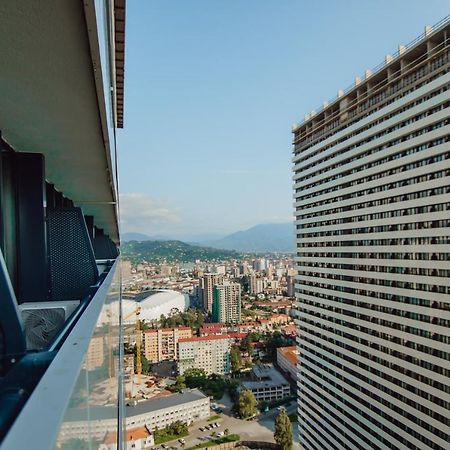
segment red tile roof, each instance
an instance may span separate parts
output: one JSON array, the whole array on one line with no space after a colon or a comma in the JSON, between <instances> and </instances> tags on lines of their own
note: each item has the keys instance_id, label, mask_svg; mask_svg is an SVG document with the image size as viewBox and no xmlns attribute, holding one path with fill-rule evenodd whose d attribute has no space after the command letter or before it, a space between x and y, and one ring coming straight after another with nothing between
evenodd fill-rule
<instances>
[{"instance_id":1,"label":"red tile roof","mask_svg":"<svg viewBox=\"0 0 450 450\"><path fill-rule=\"evenodd\" d=\"M228 335L211 335L209 336L203 336L197 337L185 338L179 339L178 343L189 342L206 341L210 340L229 339Z\"/></svg>"},{"instance_id":2,"label":"red tile roof","mask_svg":"<svg viewBox=\"0 0 450 450\"><path fill-rule=\"evenodd\" d=\"M148 438L151 434L146 427L139 427L133 429L127 430L126 435L126 441L133 441ZM117 432L108 432L105 436L104 440L104 444L108 445L117 443Z\"/></svg>"}]
</instances>

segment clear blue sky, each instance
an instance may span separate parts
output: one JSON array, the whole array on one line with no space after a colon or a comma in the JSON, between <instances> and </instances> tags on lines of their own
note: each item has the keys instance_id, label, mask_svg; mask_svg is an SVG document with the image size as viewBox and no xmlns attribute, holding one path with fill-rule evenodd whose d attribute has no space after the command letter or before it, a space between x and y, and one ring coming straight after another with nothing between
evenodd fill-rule
<instances>
[{"instance_id":1,"label":"clear blue sky","mask_svg":"<svg viewBox=\"0 0 450 450\"><path fill-rule=\"evenodd\" d=\"M122 203L123 230L183 237L208 233L228 233L260 223L288 222L293 216L291 170L291 125L335 95L338 89L345 88L367 69L375 66L402 43L406 43L422 33L425 25L435 23L450 13L449 0L132 0L127 2L125 94L125 129L119 132L120 180Z\"/></svg>"}]
</instances>

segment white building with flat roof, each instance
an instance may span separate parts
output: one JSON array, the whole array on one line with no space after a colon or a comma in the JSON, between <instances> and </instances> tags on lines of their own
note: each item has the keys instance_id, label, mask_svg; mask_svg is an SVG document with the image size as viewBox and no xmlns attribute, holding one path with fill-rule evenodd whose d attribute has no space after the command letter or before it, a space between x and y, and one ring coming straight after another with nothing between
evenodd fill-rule
<instances>
[{"instance_id":1,"label":"white building with flat roof","mask_svg":"<svg viewBox=\"0 0 450 450\"><path fill-rule=\"evenodd\" d=\"M211 335L179 339L178 344L178 371L181 376L187 369L194 368L199 368L204 370L206 374L221 374L219 375L229 374L231 369L230 356L231 347L233 340L226 335Z\"/></svg>"}]
</instances>

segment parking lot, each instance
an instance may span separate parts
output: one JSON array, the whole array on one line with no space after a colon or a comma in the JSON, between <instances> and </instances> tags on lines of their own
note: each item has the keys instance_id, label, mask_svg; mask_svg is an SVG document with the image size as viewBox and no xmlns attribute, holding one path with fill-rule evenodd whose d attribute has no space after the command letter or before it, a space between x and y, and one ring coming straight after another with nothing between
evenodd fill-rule
<instances>
[{"instance_id":1,"label":"parking lot","mask_svg":"<svg viewBox=\"0 0 450 450\"><path fill-rule=\"evenodd\" d=\"M205 420L194 423L189 429L189 436L184 437L185 443L184 448L189 448L206 441L208 436L210 437L213 431L217 433L223 432L227 428L230 434L239 434L242 440L253 440L270 442L274 442L273 436L275 419L278 414L278 409L273 409L263 414L256 420L249 421L236 418L231 416L230 410L232 406L231 400L226 396L220 401L216 402L223 411L220 415L220 418L210 422ZM183 448L178 440L174 440L165 444L173 450ZM298 429L297 424L293 424L294 438L294 449L298 449ZM288 415L296 411L296 405L294 401L287 408ZM204 428L215 422L219 423L218 427L206 431ZM161 450L162 446L157 444L153 449L159 448ZM211 412L212 416L217 415L212 410ZM203 427L204 431L199 430Z\"/></svg>"}]
</instances>

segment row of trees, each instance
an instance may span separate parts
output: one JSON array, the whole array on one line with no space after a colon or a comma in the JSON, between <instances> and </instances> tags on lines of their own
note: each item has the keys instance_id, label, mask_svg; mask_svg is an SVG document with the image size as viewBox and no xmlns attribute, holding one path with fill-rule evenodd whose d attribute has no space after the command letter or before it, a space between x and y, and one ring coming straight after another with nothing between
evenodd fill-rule
<instances>
[{"instance_id":1,"label":"row of trees","mask_svg":"<svg viewBox=\"0 0 450 450\"><path fill-rule=\"evenodd\" d=\"M203 369L196 368L192 368L185 371L184 375L177 376L176 383L166 388L173 392L180 392L184 389L189 388L198 388L208 395L218 399L222 398L226 390L229 390L233 388L235 383L233 380L225 380L222 376L215 374L207 375Z\"/></svg>"},{"instance_id":2,"label":"row of trees","mask_svg":"<svg viewBox=\"0 0 450 450\"><path fill-rule=\"evenodd\" d=\"M159 320L159 326L163 328L172 328L180 326L185 326L190 327L196 329L200 328L205 322L205 317L204 313L199 309L191 308L184 312L177 312L168 316L162 315Z\"/></svg>"}]
</instances>

